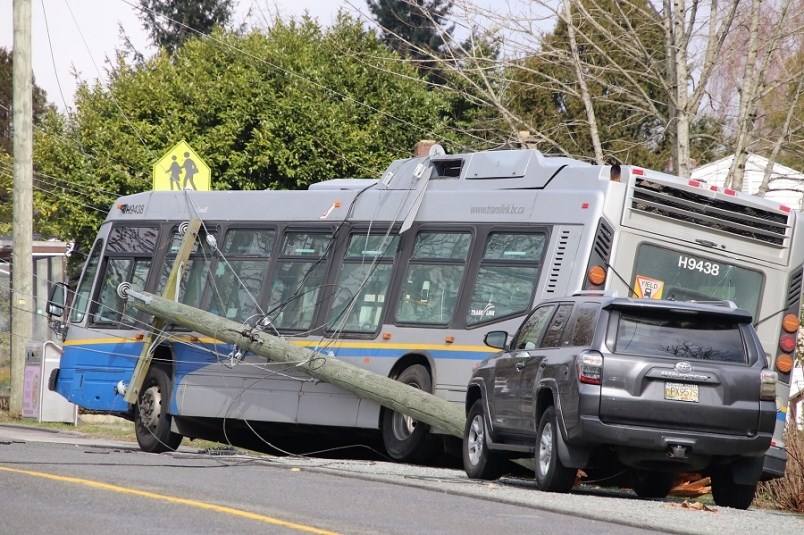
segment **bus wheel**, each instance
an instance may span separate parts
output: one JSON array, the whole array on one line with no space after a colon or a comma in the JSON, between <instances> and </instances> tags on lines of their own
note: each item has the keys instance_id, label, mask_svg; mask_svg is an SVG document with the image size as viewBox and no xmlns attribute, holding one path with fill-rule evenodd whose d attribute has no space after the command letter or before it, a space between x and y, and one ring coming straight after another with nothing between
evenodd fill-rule
<instances>
[{"instance_id":1,"label":"bus wheel","mask_svg":"<svg viewBox=\"0 0 804 535\"><path fill-rule=\"evenodd\" d=\"M419 422L408 416L398 413L386 408L383 413L382 437L385 448L390 457L399 462L418 463L424 463L433 459L440 449L442 442L431 436L427 425ZM432 381L428 371L424 366L416 364L407 368L400 373L396 380L430 393L432 389Z\"/></svg>"},{"instance_id":2,"label":"bus wheel","mask_svg":"<svg viewBox=\"0 0 804 535\"><path fill-rule=\"evenodd\" d=\"M182 435L171 432L171 418L168 412L168 404L171 388L171 381L167 373L163 368L151 366L143 384L134 412L135 432L138 444L143 451L150 453L159 453L177 450L182 440Z\"/></svg>"}]
</instances>

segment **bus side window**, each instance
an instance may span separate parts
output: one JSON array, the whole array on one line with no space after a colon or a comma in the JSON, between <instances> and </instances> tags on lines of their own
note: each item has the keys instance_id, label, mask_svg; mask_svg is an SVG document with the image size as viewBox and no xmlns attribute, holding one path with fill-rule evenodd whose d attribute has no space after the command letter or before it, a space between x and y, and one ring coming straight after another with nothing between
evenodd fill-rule
<instances>
[{"instance_id":1,"label":"bus side window","mask_svg":"<svg viewBox=\"0 0 804 535\"><path fill-rule=\"evenodd\" d=\"M277 259L275 272L271 287L270 301L265 308L267 312L275 309L274 325L280 329L305 330L311 328L314 315L321 293L321 289L327 270L327 256L332 238L332 233L314 232L286 232L282 246L281 257Z\"/></svg>"},{"instance_id":2,"label":"bus side window","mask_svg":"<svg viewBox=\"0 0 804 535\"><path fill-rule=\"evenodd\" d=\"M479 269L466 323L472 325L522 313L530 308L539 277L546 236L543 232L535 233L502 233L496 232L489 235Z\"/></svg>"},{"instance_id":3,"label":"bus side window","mask_svg":"<svg viewBox=\"0 0 804 535\"><path fill-rule=\"evenodd\" d=\"M138 227L116 226L111 231L107 240L106 255L107 256L97 292L97 301L90 310L92 323L105 325L120 324L131 327L135 326L138 313L132 304L118 295L117 290L121 283L129 281L134 289L144 289L149 275L152 262L152 256L158 236L158 230L153 227Z\"/></svg>"},{"instance_id":4,"label":"bus side window","mask_svg":"<svg viewBox=\"0 0 804 535\"><path fill-rule=\"evenodd\" d=\"M197 308L201 308L208 277L212 276L209 270L213 255L212 248L206 240L206 236L202 231L196 239L193 249L188 260L184 266L179 283L179 302ZM161 269L157 292L159 296L163 294L167 286L168 279L176 259L176 255L184 238L178 231L178 227L175 227L171 244ZM213 236L215 232L210 232Z\"/></svg>"},{"instance_id":5,"label":"bus side window","mask_svg":"<svg viewBox=\"0 0 804 535\"><path fill-rule=\"evenodd\" d=\"M351 236L334 290L327 328L331 331L341 331L370 333L375 331L380 323L393 268L393 262L398 248L399 236L355 234Z\"/></svg>"},{"instance_id":6,"label":"bus side window","mask_svg":"<svg viewBox=\"0 0 804 535\"><path fill-rule=\"evenodd\" d=\"M98 240L95 244L85 266L84 272L75 295L70 316L70 321L74 323L79 323L84 319L90 299L91 291L95 278L100 260L103 244L103 240Z\"/></svg>"},{"instance_id":7,"label":"bus side window","mask_svg":"<svg viewBox=\"0 0 804 535\"><path fill-rule=\"evenodd\" d=\"M94 323L112 324L120 321L120 317L121 307L123 300L117 293L117 288L122 282L126 281L133 262L131 259L110 259L107 263L103 276L101 278L101 284L97 299L97 302L93 308L92 321Z\"/></svg>"},{"instance_id":8,"label":"bus side window","mask_svg":"<svg viewBox=\"0 0 804 535\"><path fill-rule=\"evenodd\" d=\"M420 232L417 236L400 298L397 305L395 318L397 322L442 325L449 324L453 317L465 271L473 236L468 232Z\"/></svg>"},{"instance_id":9,"label":"bus side window","mask_svg":"<svg viewBox=\"0 0 804 535\"><path fill-rule=\"evenodd\" d=\"M212 313L236 321L246 321L260 312L257 302L267 271L275 240L275 231L263 229L245 229L229 228L222 247L223 257L217 259L212 269L214 276L209 278L212 286L208 309Z\"/></svg>"}]
</instances>

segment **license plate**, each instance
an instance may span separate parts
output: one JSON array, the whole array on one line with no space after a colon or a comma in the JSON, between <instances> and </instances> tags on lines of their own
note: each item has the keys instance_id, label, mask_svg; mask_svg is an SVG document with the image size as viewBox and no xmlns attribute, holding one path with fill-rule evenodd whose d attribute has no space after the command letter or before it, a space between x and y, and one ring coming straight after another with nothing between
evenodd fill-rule
<instances>
[{"instance_id":1,"label":"license plate","mask_svg":"<svg viewBox=\"0 0 804 535\"><path fill-rule=\"evenodd\" d=\"M687 384L671 383L669 382L665 384L665 399L670 400L675 400L689 402L699 402L699 390L698 385L692 384Z\"/></svg>"}]
</instances>

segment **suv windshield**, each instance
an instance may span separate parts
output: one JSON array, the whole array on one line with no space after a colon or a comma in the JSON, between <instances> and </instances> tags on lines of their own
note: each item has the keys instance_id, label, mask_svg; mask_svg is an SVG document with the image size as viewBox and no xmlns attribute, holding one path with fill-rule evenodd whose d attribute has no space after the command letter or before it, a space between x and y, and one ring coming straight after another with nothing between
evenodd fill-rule
<instances>
[{"instance_id":1,"label":"suv windshield","mask_svg":"<svg viewBox=\"0 0 804 535\"><path fill-rule=\"evenodd\" d=\"M746 363L746 353L742 336L737 323L719 318L701 316L667 317L669 316L655 317L622 313L616 325L616 335L614 351L618 353L665 357L681 360L707 360L742 363Z\"/></svg>"}]
</instances>

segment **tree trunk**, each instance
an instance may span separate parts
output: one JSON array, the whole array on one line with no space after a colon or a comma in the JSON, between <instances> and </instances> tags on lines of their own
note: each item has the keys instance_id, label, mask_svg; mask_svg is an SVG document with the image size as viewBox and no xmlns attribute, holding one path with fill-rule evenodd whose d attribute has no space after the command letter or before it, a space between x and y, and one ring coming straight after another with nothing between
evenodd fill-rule
<instances>
[{"instance_id":1,"label":"tree trunk","mask_svg":"<svg viewBox=\"0 0 804 535\"><path fill-rule=\"evenodd\" d=\"M673 61L673 78L675 110L675 131L676 137L674 170L677 175L686 178L690 176L690 167L689 163L690 153L689 133L690 119L688 84L687 56L686 49L687 42L685 26L685 20L686 8L683 0L673 0L672 5L672 11L670 19L672 46L669 61Z\"/></svg>"},{"instance_id":2,"label":"tree trunk","mask_svg":"<svg viewBox=\"0 0 804 535\"><path fill-rule=\"evenodd\" d=\"M769 183L773 168L787 136L790 130L791 124L799 101L804 90L804 73L800 73L794 94L791 100L784 123L774 144L757 195L763 198L769 189ZM793 208L800 209L804 209L804 196L798 206Z\"/></svg>"},{"instance_id":3,"label":"tree trunk","mask_svg":"<svg viewBox=\"0 0 804 535\"><path fill-rule=\"evenodd\" d=\"M758 31L761 0L752 0L751 11L751 18L748 51L743 78L743 86L740 95L740 101L735 148L735 155L728 173L725 185L737 191L742 191L743 187L745 167L748 156L748 140L753 121L759 78L763 70L756 62L758 47Z\"/></svg>"},{"instance_id":4,"label":"tree trunk","mask_svg":"<svg viewBox=\"0 0 804 535\"><path fill-rule=\"evenodd\" d=\"M577 43L575 33L575 28L572 16L572 1L568 0L564 1L565 9L565 17L568 30L568 34L575 72L579 87L581 97L586 113L589 126L590 137L595 156L595 160L597 164L602 165L605 163L597 123L593 102L590 96L584 73L582 67Z\"/></svg>"}]
</instances>

